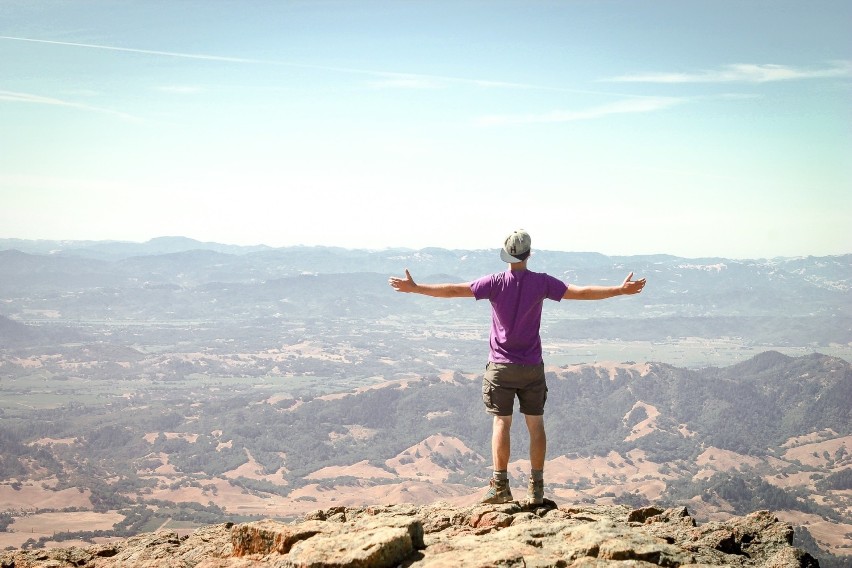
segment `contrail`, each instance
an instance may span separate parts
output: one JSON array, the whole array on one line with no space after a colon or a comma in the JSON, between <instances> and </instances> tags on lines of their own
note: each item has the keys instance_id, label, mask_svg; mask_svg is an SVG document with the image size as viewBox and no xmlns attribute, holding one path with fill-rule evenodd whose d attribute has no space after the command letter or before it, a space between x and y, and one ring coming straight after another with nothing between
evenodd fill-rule
<instances>
[{"instance_id":1,"label":"contrail","mask_svg":"<svg viewBox=\"0 0 852 568\"><path fill-rule=\"evenodd\" d=\"M409 78L420 77L445 81L449 81L473 83L485 86L506 86L531 88L531 85L494 81L467 79L427 75L327 66L275 60L269 60L186 53L110 46L103 45L7 36L0 36L0 39L95 49L171 57L223 62L287 66L348 73L397 78Z\"/></svg>"},{"instance_id":2,"label":"contrail","mask_svg":"<svg viewBox=\"0 0 852 568\"><path fill-rule=\"evenodd\" d=\"M27 42L94 49L208 61L215 61L231 63L274 65L371 76L397 80L402 84L412 85L424 80L448 83L463 84L486 88L503 88L577 93L636 98L645 98L649 96L631 94L606 92L560 87L555 87L521 83L410 73L340 67L282 61L175 52L111 46L94 44L27 38L11 36L0 36L0 39Z\"/></svg>"},{"instance_id":3,"label":"contrail","mask_svg":"<svg viewBox=\"0 0 852 568\"><path fill-rule=\"evenodd\" d=\"M125 119L138 122L140 119L132 115L106 108L93 106L69 101L52 97L10 91L0 90L0 101L19 103L28 103L46 105L67 107L113 115Z\"/></svg>"},{"instance_id":4,"label":"contrail","mask_svg":"<svg viewBox=\"0 0 852 568\"><path fill-rule=\"evenodd\" d=\"M173 52L118 47L92 44L58 41L6 36L0 36L0 39L67 46L135 53L195 59L242 63L269 63L258 60L198 54L192 54Z\"/></svg>"},{"instance_id":5,"label":"contrail","mask_svg":"<svg viewBox=\"0 0 852 568\"><path fill-rule=\"evenodd\" d=\"M669 97L658 97L638 100L634 99L627 99L590 108L579 111L556 111L544 114L530 115L502 115L481 117L478 122L482 126L497 125L526 124L539 123L553 123L595 119L614 114L635 113L644 113L662 110L683 103L685 99Z\"/></svg>"}]
</instances>

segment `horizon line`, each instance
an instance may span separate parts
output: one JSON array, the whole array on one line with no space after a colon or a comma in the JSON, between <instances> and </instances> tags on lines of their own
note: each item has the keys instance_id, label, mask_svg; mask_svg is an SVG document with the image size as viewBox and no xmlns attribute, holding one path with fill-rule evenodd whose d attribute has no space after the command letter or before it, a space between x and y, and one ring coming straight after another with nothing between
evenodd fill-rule
<instances>
[{"instance_id":1,"label":"horizon line","mask_svg":"<svg viewBox=\"0 0 852 568\"><path fill-rule=\"evenodd\" d=\"M206 241L179 235L163 235L142 241L119 239L67 239L45 238L0 237L0 245L6 241L16 241L32 243L54 243L62 245L100 244L123 245L148 245L161 240L188 241L201 245L216 246L240 249L258 249L277 250L297 248L338 249L353 251L378 252L401 250L416 252L433 249L449 251L479 252L488 251L499 251L499 247L474 247L468 248L437 246L414 247L410 246L389 246L380 248L368 247L351 247L327 244L295 244L275 246L263 243L251 244L239 244L215 241ZM834 258L852 255L852 252L832 254L801 254L747 257L736 257L716 255L685 256L667 252L619 254L611 254L590 250L566 250L539 248L532 252L533 257L537 253L560 253L590 255L598 255L610 258L635 257L668 257L687 260L714 259L739 261L758 260L820 258ZM210 250L202 248L187 248L176 252L188 252L196 250ZM0 252L15 250L8 248L0 248Z\"/></svg>"}]
</instances>

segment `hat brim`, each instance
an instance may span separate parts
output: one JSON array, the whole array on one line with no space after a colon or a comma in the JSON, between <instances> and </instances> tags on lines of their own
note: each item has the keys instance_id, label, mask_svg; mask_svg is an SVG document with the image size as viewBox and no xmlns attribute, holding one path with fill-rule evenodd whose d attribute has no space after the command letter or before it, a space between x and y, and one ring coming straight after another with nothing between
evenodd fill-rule
<instances>
[{"instance_id":1,"label":"hat brim","mask_svg":"<svg viewBox=\"0 0 852 568\"><path fill-rule=\"evenodd\" d=\"M508 253L505 249L501 249L500 256L503 261L507 263L514 263L523 262L523 260L517 258L508 254Z\"/></svg>"}]
</instances>

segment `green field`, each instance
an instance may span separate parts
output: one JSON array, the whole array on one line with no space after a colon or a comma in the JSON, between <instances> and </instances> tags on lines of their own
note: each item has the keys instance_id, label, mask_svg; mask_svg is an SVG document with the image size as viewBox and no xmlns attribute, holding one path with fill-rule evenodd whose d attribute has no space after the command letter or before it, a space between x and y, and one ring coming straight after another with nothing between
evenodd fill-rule
<instances>
[{"instance_id":1,"label":"green field","mask_svg":"<svg viewBox=\"0 0 852 568\"><path fill-rule=\"evenodd\" d=\"M686 368L725 367L748 359L762 352L774 350L790 356L802 356L817 352L852 361L852 345L844 345L834 344L830 346L810 347L793 347L787 346L744 344L736 339L721 338L717 339L690 338L665 342L633 341L607 341L564 344L544 344L545 358L546 363L560 366L587 363L604 362L660 362Z\"/></svg>"}]
</instances>

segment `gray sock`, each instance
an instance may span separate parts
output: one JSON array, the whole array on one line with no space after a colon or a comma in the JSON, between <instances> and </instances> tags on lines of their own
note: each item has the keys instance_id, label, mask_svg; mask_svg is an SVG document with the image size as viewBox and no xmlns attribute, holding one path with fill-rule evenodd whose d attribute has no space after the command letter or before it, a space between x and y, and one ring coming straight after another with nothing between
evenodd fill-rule
<instances>
[{"instance_id":1,"label":"gray sock","mask_svg":"<svg viewBox=\"0 0 852 568\"><path fill-rule=\"evenodd\" d=\"M535 469L531 470L531 479L534 481L543 481L543 470L533 470Z\"/></svg>"},{"instance_id":2,"label":"gray sock","mask_svg":"<svg viewBox=\"0 0 852 568\"><path fill-rule=\"evenodd\" d=\"M507 470L494 470L493 473L493 478L497 481L508 481L508 475Z\"/></svg>"}]
</instances>

